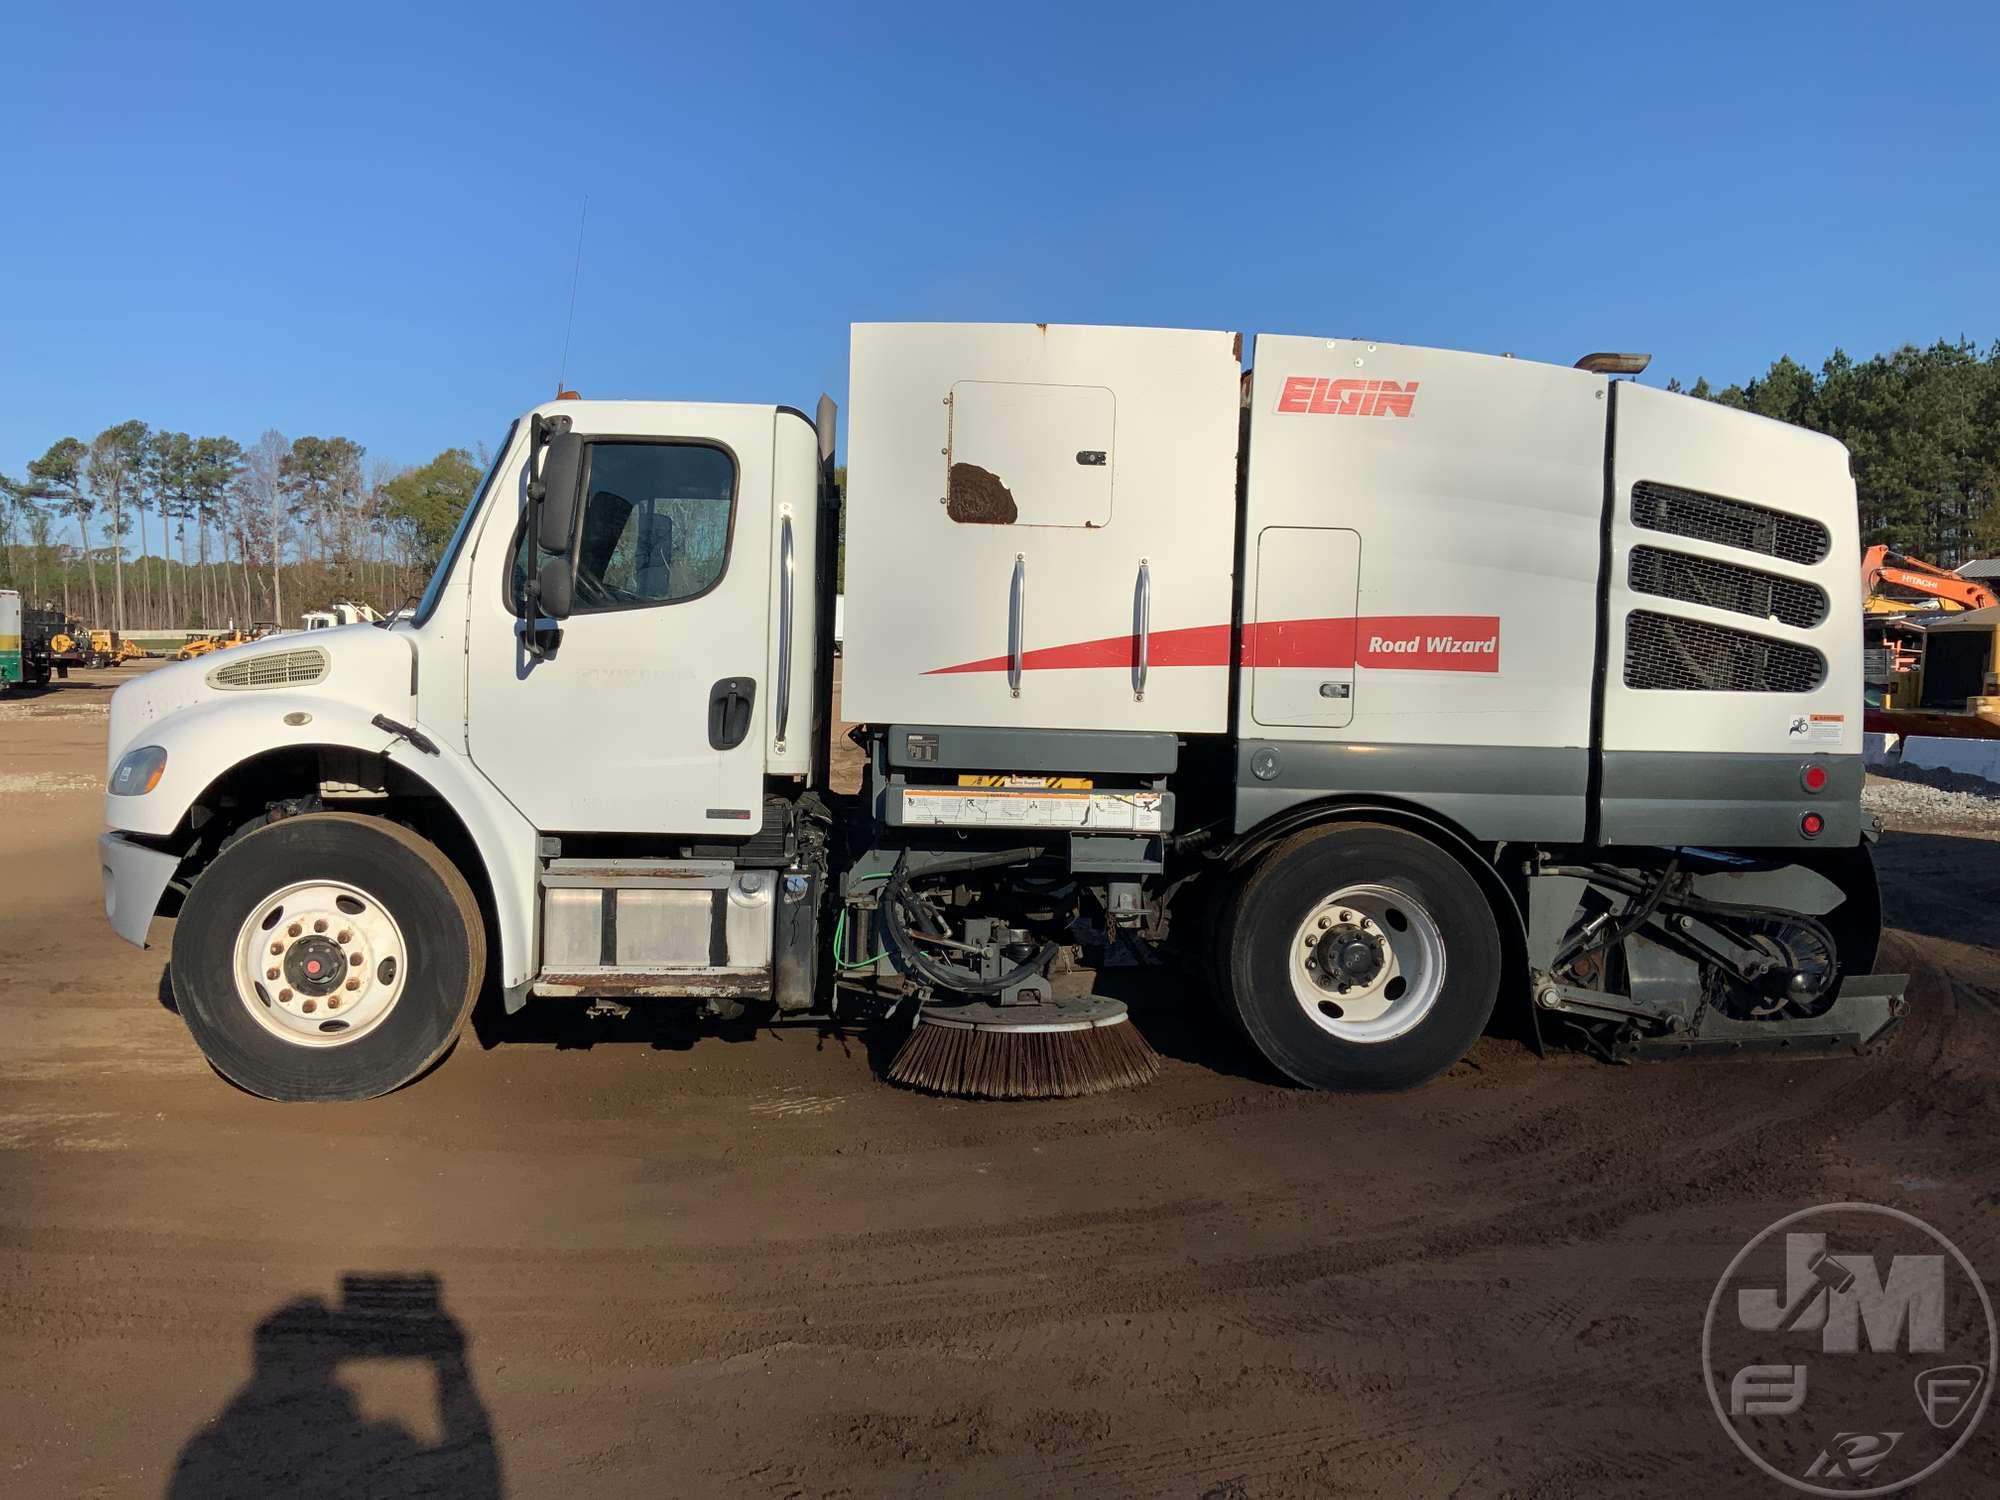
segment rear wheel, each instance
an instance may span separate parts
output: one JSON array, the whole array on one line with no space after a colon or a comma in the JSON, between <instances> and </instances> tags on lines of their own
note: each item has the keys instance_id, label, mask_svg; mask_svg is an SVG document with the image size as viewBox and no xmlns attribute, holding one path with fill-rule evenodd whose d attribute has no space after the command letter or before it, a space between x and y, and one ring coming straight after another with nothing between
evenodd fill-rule
<instances>
[{"instance_id":1,"label":"rear wheel","mask_svg":"<svg viewBox=\"0 0 2000 1500\"><path fill-rule=\"evenodd\" d=\"M196 880L182 907L173 941L172 968L176 1003L202 1051L220 1072L250 1092L280 1100L359 1100L388 1092L420 1074L448 1050L476 998L485 967L485 936L475 900L464 879L434 846L397 824L350 814L314 814L283 819L234 841Z\"/></svg>"},{"instance_id":2,"label":"rear wheel","mask_svg":"<svg viewBox=\"0 0 2000 1500\"><path fill-rule=\"evenodd\" d=\"M1226 933L1228 999L1245 1036L1272 1065L1302 1085L1320 1089L1378 1090L1411 1087L1438 1075L1464 1054L1484 1029L1496 1000L1502 960L1499 932L1490 906L1475 877L1438 846L1394 827L1369 824L1311 830L1273 849L1252 871L1231 902Z\"/></svg>"}]
</instances>

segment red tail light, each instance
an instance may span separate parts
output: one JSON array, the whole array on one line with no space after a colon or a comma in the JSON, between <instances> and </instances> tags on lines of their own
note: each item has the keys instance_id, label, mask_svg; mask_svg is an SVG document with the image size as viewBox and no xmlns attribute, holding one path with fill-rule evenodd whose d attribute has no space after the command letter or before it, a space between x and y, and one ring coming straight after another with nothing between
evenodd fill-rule
<instances>
[{"instance_id":1,"label":"red tail light","mask_svg":"<svg viewBox=\"0 0 2000 1500\"><path fill-rule=\"evenodd\" d=\"M1825 818L1816 812L1807 812L1801 816L1799 824L1801 834L1808 839L1817 838L1825 829Z\"/></svg>"},{"instance_id":2,"label":"red tail light","mask_svg":"<svg viewBox=\"0 0 2000 1500\"><path fill-rule=\"evenodd\" d=\"M1825 789L1829 780L1829 773L1823 765L1815 764L1808 764L1801 770L1801 784L1808 793L1817 794Z\"/></svg>"}]
</instances>

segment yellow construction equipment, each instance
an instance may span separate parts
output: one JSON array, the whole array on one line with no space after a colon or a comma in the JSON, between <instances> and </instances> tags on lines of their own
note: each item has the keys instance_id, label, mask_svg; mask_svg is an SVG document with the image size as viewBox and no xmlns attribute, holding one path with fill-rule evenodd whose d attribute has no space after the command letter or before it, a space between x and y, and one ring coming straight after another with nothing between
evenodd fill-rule
<instances>
[{"instance_id":1,"label":"yellow construction equipment","mask_svg":"<svg viewBox=\"0 0 2000 1500\"><path fill-rule=\"evenodd\" d=\"M244 643L249 639L239 630L233 629L191 639L173 655L173 660L186 660Z\"/></svg>"},{"instance_id":2,"label":"yellow construction equipment","mask_svg":"<svg viewBox=\"0 0 2000 1500\"><path fill-rule=\"evenodd\" d=\"M87 664L93 667L122 665L130 661L144 658L149 654L117 630L93 628L88 631Z\"/></svg>"}]
</instances>

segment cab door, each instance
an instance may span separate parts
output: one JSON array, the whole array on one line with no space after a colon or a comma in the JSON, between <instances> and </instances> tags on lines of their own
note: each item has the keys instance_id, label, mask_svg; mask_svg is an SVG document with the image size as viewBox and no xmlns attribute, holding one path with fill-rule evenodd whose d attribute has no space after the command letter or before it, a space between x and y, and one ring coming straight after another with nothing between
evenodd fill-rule
<instances>
[{"instance_id":1,"label":"cab door","mask_svg":"<svg viewBox=\"0 0 2000 1500\"><path fill-rule=\"evenodd\" d=\"M557 409L585 442L573 612L561 622L523 618L525 486L516 475L514 525L485 527L480 538L467 640L467 748L474 761L539 830L744 837L761 826L766 721L774 409L684 404L563 402ZM538 655L529 638L538 627L552 648Z\"/></svg>"}]
</instances>

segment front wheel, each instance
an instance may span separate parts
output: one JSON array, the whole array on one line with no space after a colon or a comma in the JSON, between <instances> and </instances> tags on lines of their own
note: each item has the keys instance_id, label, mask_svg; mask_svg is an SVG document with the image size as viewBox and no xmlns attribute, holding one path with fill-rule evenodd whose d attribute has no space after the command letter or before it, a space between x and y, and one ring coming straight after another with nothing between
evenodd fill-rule
<instances>
[{"instance_id":1,"label":"front wheel","mask_svg":"<svg viewBox=\"0 0 2000 1500\"><path fill-rule=\"evenodd\" d=\"M1274 1067L1308 1088L1381 1091L1413 1086L1440 1074L1463 1055L1482 1032L1495 1005L1502 963L1500 937L1490 904L1475 878L1451 855L1422 838L1386 825L1358 824L1306 831L1269 852L1236 891L1226 919L1227 996L1246 1037Z\"/></svg>"},{"instance_id":2,"label":"front wheel","mask_svg":"<svg viewBox=\"0 0 2000 1500\"><path fill-rule=\"evenodd\" d=\"M286 818L238 839L200 874L183 904L172 944L172 980L177 1006L206 1057L225 1076L252 1093L278 1100L361 1100L388 1092L422 1073L450 1047L476 998L485 967L485 933L476 902L463 877L434 846L408 830L378 818L331 812Z\"/></svg>"}]
</instances>

